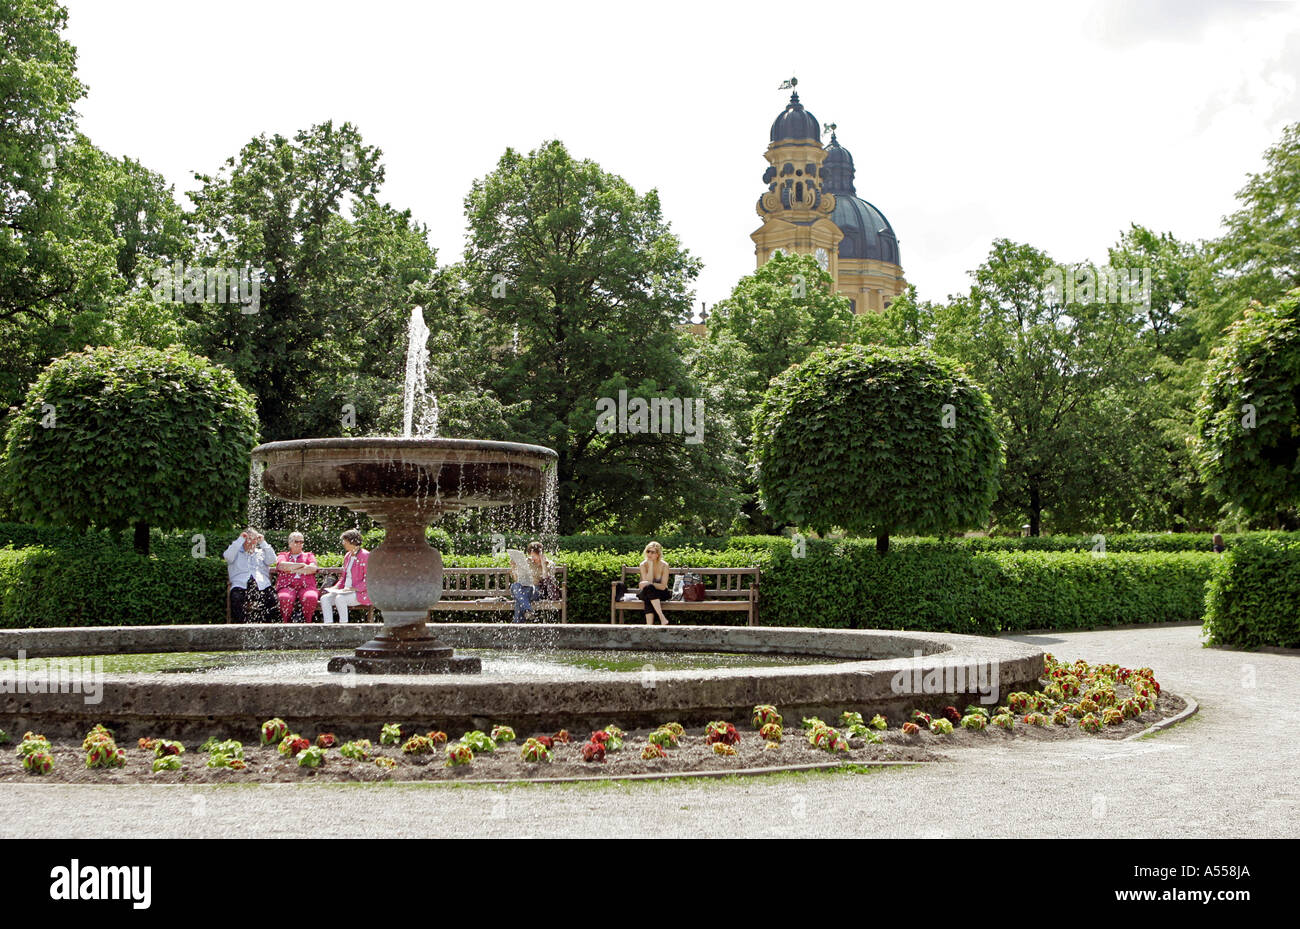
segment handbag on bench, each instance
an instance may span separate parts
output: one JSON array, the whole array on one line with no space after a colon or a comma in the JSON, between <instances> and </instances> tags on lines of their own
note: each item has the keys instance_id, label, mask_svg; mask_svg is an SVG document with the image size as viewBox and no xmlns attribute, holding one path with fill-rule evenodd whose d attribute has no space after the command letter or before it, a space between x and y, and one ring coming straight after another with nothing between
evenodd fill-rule
<instances>
[{"instance_id":1,"label":"handbag on bench","mask_svg":"<svg viewBox=\"0 0 1300 929\"><path fill-rule=\"evenodd\" d=\"M705 600L706 589L701 576L691 573L687 573L682 576L682 597L685 602L698 602Z\"/></svg>"}]
</instances>

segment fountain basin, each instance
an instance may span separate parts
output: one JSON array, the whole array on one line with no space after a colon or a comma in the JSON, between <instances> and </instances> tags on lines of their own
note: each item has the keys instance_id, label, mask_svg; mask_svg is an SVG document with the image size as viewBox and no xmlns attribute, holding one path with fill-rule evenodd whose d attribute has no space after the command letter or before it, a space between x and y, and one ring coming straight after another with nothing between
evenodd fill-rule
<instances>
[{"instance_id":1,"label":"fountain basin","mask_svg":"<svg viewBox=\"0 0 1300 929\"><path fill-rule=\"evenodd\" d=\"M1044 666L1041 649L1007 639L883 630L833 630L771 627L440 624L439 636L458 648L545 648L806 655L837 659L831 663L699 670L646 670L617 676L594 674L519 681L478 676L361 675L213 681L200 674L104 674L97 703L88 703L80 692L15 693L0 685L0 729L78 736L99 721L118 731L119 737L158 736L188 739L219 735L249 738L263 720L280 715L297 731L333 731L341 737L374 737L383 723L398 722L420 731L436 726L450 732L507 723L521 732L618 725L628 729L677 721L690 726L721 718L744 724L755 704L775 703L791 724L809 714L831 719L845 710L884 714L896 722L914 707L937 713L946 705L997 704L1011 691L1035 688ZM369 633L363 626L273 626L145 627L0 631L0 658L140 652L347 647L361 642Z\"/></svg>"},{"instance_id":2,"label":"fountain basin","mask_svg":"<svg viewBox=\"0 0 1300 929\"><path fill-rule=\"evenodd\" d=\"M362 437L291 440L258 445L252 452L253 461L263 464L262 485L269 494L293 502L342 507L367 514L386 528L385 541L368 557L367 584L370 599L383 613L384 629L349 655L330 659L329 670L348 673L471 673L479 669L476 659L455 657L452 648L427 632L426 613L440 600L443 568L441 553L426 542L425 529L444 513L521 503L535 498L544 492L545 472L559 460L554 450L527 444L466 439L411 437Z\"/></svg>"},{"instance_id":3,"label":"fountain basin","mask_svg":"<svg viewBox=\"0 0 1300 929\"><path fill-rule=\"evenodd\" d=\"M368 514L382 525L397 517L404 521L422 520L428 526L443 513L527 502L543 493L544 471L559 459L555 451L540 446L518 443L448 438L354 437L279 441L256 446L252 458L265 466L261 481L267 492L282 499L324 506L340 506Z\"/></svg>"}]
</instances>

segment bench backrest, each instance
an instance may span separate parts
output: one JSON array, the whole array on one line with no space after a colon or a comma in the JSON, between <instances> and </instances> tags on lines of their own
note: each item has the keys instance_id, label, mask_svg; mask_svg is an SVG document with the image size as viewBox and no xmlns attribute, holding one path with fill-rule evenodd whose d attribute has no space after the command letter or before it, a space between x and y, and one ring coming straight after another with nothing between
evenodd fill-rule
<instances>
[{"instance_id":1,"label":"bench backrest","mask_svg":"<svg viewBox=\"0 0 1300 929\"><path fill-rule=\"evenodd\" d=\"M669 588L673 588L674 576L690 573L700 576L706 587L706 598L749 598L752 592L758 587L760 568L722 568L670 567L669 572ZM631 589L632 584L628 582L631 575L639 578L640 570L638 565L623 565L620 580Z\"/></svg>"},{"instance_id":2,"label":"bench backrest","mask_svg":"<svg viewBox=\"0 0 1300 929\"><path fill-rule=\"evenodd\" d=\"M487 567L483 568L444 568L442 591L444 598L459 599L474 599L493 596L509 597L510 593L509 589L513 579L510 568ZM567 565L554 565L554 576L563 598L567 595Z\"/></svg>"}]
</instances>

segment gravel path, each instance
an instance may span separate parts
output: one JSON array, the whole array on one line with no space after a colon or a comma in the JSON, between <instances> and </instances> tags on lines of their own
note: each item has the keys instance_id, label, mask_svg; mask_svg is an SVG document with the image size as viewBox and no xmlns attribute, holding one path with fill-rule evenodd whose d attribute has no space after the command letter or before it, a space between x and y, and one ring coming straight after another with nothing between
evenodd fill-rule
<instances>
[{"instance_id":1,"label":"gravel path","mask_svg":"<svg viewBox=\"0 0 1300 929\"><path fill-rule=\"evenodd\" d=\"M92 786L12 784L0 790L0 837L257 836L490 837L904 836L935 837L1297 837L1300 820L1300 741L1295 737L1300 695L1300 655L1233 652L1201 647L1199 628L1187 626L1016 637L1051 651L1060 659L1152 667L1163 687L1199 701L1200 714L1152 738L1131 742L1014 743L952 752L949 762L861 774L783 776L727 782L653 783L593 786L554 785L505 788L432 785L392 786Z\"/></svg>"}]
</instances>

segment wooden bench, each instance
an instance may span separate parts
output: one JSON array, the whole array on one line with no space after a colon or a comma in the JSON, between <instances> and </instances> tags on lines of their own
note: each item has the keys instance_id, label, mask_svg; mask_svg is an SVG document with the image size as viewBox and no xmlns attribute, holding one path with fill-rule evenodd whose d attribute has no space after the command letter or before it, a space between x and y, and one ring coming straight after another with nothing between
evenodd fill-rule
<instances>
[{"instance_id":1,"label":"wooden bench","mask_svg":"<svg viewBox=\"0 0 1300 929\"><path fill-rule=\"evenodd\" d=\"M668 581L670 590L673 585L673 576L689 573L699 575L706 585L706 598L701 601L667 600L660 601L665 611L727 611L746 612L749 626L755 625L758 617L758 597L760 574L759 568L713 568L682 567L670 569ZM611 623L622 624L621 614L628 612L644 613L645 605L641 600L621 600L618 595L619 583L625 585L628 593L635 593L640 577L639 566L622 566L620 582L611 582ZM629 580L634 576L636 581Z\"/></svg>"},{"instance_id":2,"label":"wooden bench","mask_svg":"<svg viewBox=\"0 0 1300 929\"><path fill-rule=\"evenodd\" d=\"M336 578L342 573L343 567L327 567L318 565L315 578L332 577ZM226 593L226 623L232 623L232 619L230 599L232 587L227 580ZM373 605L368 606L357 604L348 609L366 609L366 622L375 622ZM278 573L276 567L270 567L269 573L273 583ZM301 605L295 603L295 613L301 615ZM324 585L318 581L317 585L318 589L323 589ZM319 608L317 614L317 622L321 622ZM275 622L275 616L265 620L269 622Z\"/></svg>"},{"instance_id":3,"label":"wooden bench","mask_svg":"<svg viewBox=\"0 0 1300 929\"><path fill-rule=\"evenodd\" d=\"M513 581L510 568L487 567L483 568L444 568L442 598L429 612L430 620L433 612L452 611L513 611L514 606L509 587ZM554 565L554 576L560 592L559 599L535 601L533 609L559 610L561 623L567 622L567 566Z\"/></svg>"}]
</instances>

